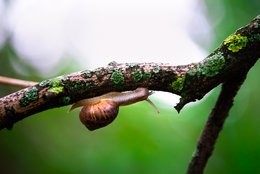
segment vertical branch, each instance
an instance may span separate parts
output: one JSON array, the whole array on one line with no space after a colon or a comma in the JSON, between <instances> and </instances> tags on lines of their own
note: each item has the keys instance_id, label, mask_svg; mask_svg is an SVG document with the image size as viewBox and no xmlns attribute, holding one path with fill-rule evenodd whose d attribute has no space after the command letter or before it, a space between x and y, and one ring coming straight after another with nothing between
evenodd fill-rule
<instances>
[{"instance_id":1,"label":"vertical branch","mask_svg":"<svg viewBox=\"0 0 260 174\"><path fill-rule=\"evenodd\" d=\"M252 37L246 37L254 33L256 35L253 37L259 36L260 28L259 26L260 18L259 14L247 27L254 32L248 32L242 28L237 31L235 35L231 35L229 38L224 41L224 46L236 37L241 37L226 48L233 53L228 56L237 55L239 59L244 58L249 61L247 65L241 62L239 64L239 71L236 73L228 73L228 77L223 82L222 89L215 105L211 112L197 144L196 150L190 162L187 170L187 174L202 174L206 165L208 160L212 153L219 134L224 124L225 120L228 116L229 111L233 104L233 100L245 79L247 74L249 70L255 63L259 57L259 37L255 40L257 44L254 46L247 47L252 49L248 55L243 55L237 49L238 43L243 43L242 40L251 42ZM257 55L255 60L253 54Z\"/></svg>"},{"instance_id":2,"label":"vertical branch","mask_svg":"<svg viewBox=\"0 0 260 174\"><path fill-rule=\"evenodd\" d=\"M233 104L233 100L237 92L244 81L246 77L247 72L242 73L244 74L238 74L234 77L228 80L222 85L222 89L219 96L214 108L212 110L210 114L207 122L198 141L196 150L190 162L188 167L187 174L202 174L209 158L213 152L216 141L220 132L221 131L226 118L228 117L229 110L230 110Z\"/></svg>"}]
</instances>

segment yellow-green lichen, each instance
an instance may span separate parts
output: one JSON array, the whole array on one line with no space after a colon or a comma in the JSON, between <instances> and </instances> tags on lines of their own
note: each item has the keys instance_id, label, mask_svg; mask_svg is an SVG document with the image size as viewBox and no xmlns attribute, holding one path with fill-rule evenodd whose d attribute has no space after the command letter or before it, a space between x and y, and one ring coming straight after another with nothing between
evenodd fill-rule
<instances>
[{"instance_id":1,"label":"yellow-green lichen","mask_svg":"<svg viewBox=\"0 0 260 174\"><path fill-rule=\"evenodd\" d=\"M181 92L183 88L185 79L184 77L180 77L178 78L174 81L172 82L171 86L173 90L174 91Z\"/></svg>"},{"instance_id":2,"label":"yellow-green lichen","mask_svg":"<svg viewBox=\"0 0 260 174\"><path fill-rule=\"evenodd\" d=\"M198 68L197 66L197 71L199 71L199 73L208 77L210 77L214 76L220 72L225 65L225 59L221 52L217 52L219 53L214 54L206 59L205 59L203 64L199 64Z\"/></svg>"},{"instance_id":3,"label":"yellow-green lichen","mask_svg":"<svg viewBox=\"0 0 260 174\"><path fill-rule=\"evenodd\" d=\"M60 79L54 79L50 81L49 84L51 86L48 90L48 92L51 92L57 94L61 93L63 91L64 87L62 84Z\"/></svg>"},{"instance_id":4,"label":"yellow-green lichen","mask_svg":"<svg viewBox=\"0 0 260 174\"><path fill-rule=\"evenodd\" d=\"M239 34L234 34L230 35L227 39L224 40L224 45L226 45L228 49L229 50L233 52L237 52L243 48L246 47L248 40L246 36L242 36Z\"/></svg>"},{"instance_id":5,"label":"yellow-green lichen","mask_svg":"<svg viewBox=\"0 0 260 174\"><path fill-rule=\"evenodd\" d=\"M138 70L133 73L134 77L134 81L138 82L139 81L142 79L143 75L142 71L140 70Z\"/></svg>"},{"instance_id":6,"label":"yellow-green lichen","mask_svg":"<svg viewBox=\"0 0 260 174\"><path fill-rule=\"evenodd\" d=\"M48 89L48 92L52 92L56 94L58 94L62 92L64 88L63 86L58 86L56 87L50 87L52 88Z\"/></svg>"},{"instance_id":7,"label":"yellow-green lichen","mask_svg":"<svg viewBox=\"0 0 260 174\"><path fill-rule=\"evenodd\" d=\"M124 76L120 70L115 70L112 74L110 78L110 79L114 84L119 85L123 85L125 81L125 80Z\"/></svg>"},{"instance_id":8,"label":"yellow-green lichen","mask_svg":"<svg viewBox=\"0 0 260 174\"><path fill-rule=\"evenodd\" d=\"M55 87L62 86L62 81L63 83L66 82L69 78L65 76L60 76L62 77L59 77L52 79L45 80L39 83L39 86L42 87L48 87L46 86Z\"/></svg>"},{"instance_id":9,"label":"yellow-green lichen","mask_svg":"<svg viewBox=\"0 0 260 174\"><path fill-rule=\"evenodd\" d=\"M24 95L19 102L20 104L20 106L24 107L28 105L33 101L37 100L38 98L38 89L35 87L33 87L31 88L24 93Z\"/></svg>"},{"instance_id":10,"label":"yellow-green lichen","mask_svg":"<svg viewBox=\"0 0 260 174\"><path fill-rule=\"evenodd\" d=\"M56 87L61 85L61 80L59 79L54 79L50 81L49 85L52 87Z\"/></svg>"}]
</instances>

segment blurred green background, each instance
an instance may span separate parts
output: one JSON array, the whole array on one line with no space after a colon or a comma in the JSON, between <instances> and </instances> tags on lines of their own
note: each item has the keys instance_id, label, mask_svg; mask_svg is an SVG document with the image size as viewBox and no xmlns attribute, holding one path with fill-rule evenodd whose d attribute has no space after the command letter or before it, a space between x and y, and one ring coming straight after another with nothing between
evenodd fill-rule
<instances>
[{"instance_id":1,"label":"blurred green background","mask_svg":"<svg viewBox=\"0 0 260 174\"><path fill-rule=\"evenodd\" d=\"M197 140L209 113L215 102L220 88L218 87L196 104L186 106L179 115L173 108L158 102L152 98L162 113L158 116L148 103L144 102L121 108L119 116L112 124L102 129L92 132L88 131L80 122L78 118L78 110L67 114L68 107L54 109L43 112L17 123L11 131L5 129L0 131L0 173L88 173L92 174L103 173L113 174L118 173L159 173L185 173L188 163L195 148ZM260 136L259 127L260 119L259 115L260 111L259 102L260 95L259 91L260 81L257 77L260 73L260 66L259 61L251 70L235 100L234 106L219 138L214 152L206 168L205 173L216 174L241 173L260 173ZM212 26L214 33L214 41L209 45L204 45L197 37L193 38L210 52L216 47L230 34L240 27L246 24L259 13L260 5L259 0L242 1L227 1L223 0L215 1L205 0L206 15ZM12 47L7 41L0 53L0 74L18 78L38 81L43 80L32 67L22 63ZM23 76L13 69L12 61L20 61L27 71L31 72L32 76ZM15 91L18 89L4 86L0 86L0 97ZM72 72L78 68L65 66L55 75Z\"/></svg>"}]
</instances>

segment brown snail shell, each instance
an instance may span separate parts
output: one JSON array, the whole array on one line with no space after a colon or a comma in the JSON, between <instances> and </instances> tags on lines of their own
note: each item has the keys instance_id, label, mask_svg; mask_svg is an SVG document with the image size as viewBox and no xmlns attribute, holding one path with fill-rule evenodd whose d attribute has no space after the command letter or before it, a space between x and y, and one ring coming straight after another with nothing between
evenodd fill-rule
<instances>
[{"instance_id":1,"label":"brown snail shell","mask_svg":"<svg viewBox=\"0 0 260 174\"><path fill-rule=\"evenodd\" d=\"M110 92L106 94L99 96L91 98L84 99L77 102L72 105L69 111L70 111L78 107L84 106L83 107L80 112L80 119L83 124L90 130L93 130L104 127L111 123L114 120L117 115L119 110L119 106L124 106L132 104L141 101L145 100L151 104L157 111L159 114L159 111L157 107L152 103L148 97L153 93L146 88L137 88L136 90L124 92Z\"/></svg>"},{"instance_id":2,"label":"brown snail shell","mask_svg":"<svg viewBox=\"0 0 260 174\"><path fill-rule=\"evenodd\" d=\"M106 126L112 122L116 117L118 113L119 109L119 107L117 103L111 100L107 100L103 99L104 100L101 100L95 104L89 105L84 106L81 110L80 113L80 119L83 124L90 130L94 130Z\"/></svg>"}]
</instances>

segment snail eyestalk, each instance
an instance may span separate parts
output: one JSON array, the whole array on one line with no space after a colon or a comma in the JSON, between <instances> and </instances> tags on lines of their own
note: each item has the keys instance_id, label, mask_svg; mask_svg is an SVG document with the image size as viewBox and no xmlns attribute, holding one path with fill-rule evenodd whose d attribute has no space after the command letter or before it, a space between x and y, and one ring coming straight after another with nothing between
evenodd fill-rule
<instances>
[{"instance_id":1,"label":"snail eyestalk","mask_svg":"<svg viewBox=\"0 0 260 174\"><path fill-rule=\"evenodd\" d=\"M148 98L145 100L150 104L151 104L154 109L155 107L155 109L159 115L160 111L159 110L153 102Z\"/></svg>"}]
</instances>

